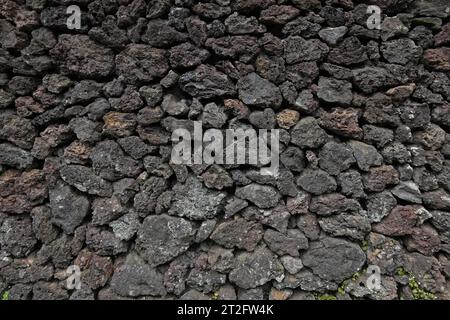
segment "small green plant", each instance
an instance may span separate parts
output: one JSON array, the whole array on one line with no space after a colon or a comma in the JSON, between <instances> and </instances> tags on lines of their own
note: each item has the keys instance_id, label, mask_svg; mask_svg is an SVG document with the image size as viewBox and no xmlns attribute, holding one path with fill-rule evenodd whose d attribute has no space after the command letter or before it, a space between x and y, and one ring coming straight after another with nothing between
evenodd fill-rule
<instances>
[{"instance_id":1,"label":"small green plant","mask_svg":"<svg viewBox=\"0 0 450 320\"><path fill-rule=\"evenodd\" d=\"M398 269L397 267L396 273L398 276L402 276L409 275L408 273L403 267L399 267Z\"/></svg>"},{"instance_id":2,"label":"small green plant","mask_svg":"<svg viewBox=\"0 0 450 320\"><path fill-rule=\"evenodd\" d=\"M211 296L211 299L214 300L218 300L219 298L219 293L218 292L214 292Z\"/></svg>"},{"instance_id":3,"label":"small green plant","mask_svg":"<svg viewBox=\"0 0 450 320\"><path fill-rule=\"evenodd\" d=\"M367 252L368 248L368 242L365 240L364 239L361 243L361 249L365 252Z\"/></svg>"},{"instance_id":4,"label":"small green plant","mask_svg":"<svg viewBox=\"0 0 450 320\"><path fill-rule=\"evenodd\" d=\"M408 286L410 289L412 293L413 298L416 300L436 300L437 298L433 293L429 292L428 292L422 288L416 278L409 272L402 267L400 267L396 270L396 274L399 276L408 276Z\"/></svg>"},{"instance_id":5,"label":"small green plant","mask_svg":"<svg viewBox=\"0 0 450 320\"><path fill-rule=\"evenodd\" d=\"M4 291L6 292L3 292L1 299L3 301L9 300L9 291Z\"/></svg>"},{"instance_id":6,"label":"small green plant","mask_svg":"<svg viewBox=\"0 0 450 320\"><path fill-rule=\"evenodd\" d=\"M320 295L318 298L318 300L337 300L336 296L331 295L327 294L322 294L324 295Z\"/></svg>"},{"instance_id":7,"label":"small green plant","mask_svg":"<svg viewBox=\"0 0 450 320\"><path fill-rule=\"evenodd\" d=\"M362 275L362 271L358 272L355 272L352 276L352 280L355 281Z\"/></svg>"},{"instance_id":8,"label":"small green plant","mask_svg":"<svg viewBox=\"0 0 450 320\"><path fill-rule=\"evenodd\" d=\"M338 288L338 292L340 295L344 295L346 292L347 287L348 285L348 281L346 280L344 280Z\"/></svg>"},{"instance_id":9,"label":"small green plant","mask_svg":"<svg viewBox=\"0 0 450 320\"><path fill-rule=\"evenodd\" d=\"M422 289L414 276L409 277L408 285L411 290L414 299L419 300L436 300L437 298L435 295Z\"/></svg>"}]
</instances>

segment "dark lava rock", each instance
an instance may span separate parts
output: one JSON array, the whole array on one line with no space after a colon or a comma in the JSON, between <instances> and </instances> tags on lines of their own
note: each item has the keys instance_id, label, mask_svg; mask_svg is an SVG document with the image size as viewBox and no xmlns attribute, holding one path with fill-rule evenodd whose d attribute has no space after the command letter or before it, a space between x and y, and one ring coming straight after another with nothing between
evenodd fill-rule
<instances>
[{"instance_id":1,"label":"dark lava rock","mask_svg":"<svg viewBox=\"0 0 450 320\"><path fill-rule=\"evenodd\" d=\"M342 136L347 137L358 139L362 137L363 130L359 127L358 120L358 111L354 109L348 108L350 109L337 108L333 111L328 113L323 113L321 116L321 126L337 134Z\"/></svg>"},{"instance_id":2,"label":"dark lava rock","mask_svg":"<svg viewBox=\"0 0 450 320\"><path fill-rule=\"evenodd\" d=\"M65 166L60 169L60 174L62 179L67 183L75 187L79 190L91 194L102 196L107 196L111 195L112 191L111 185L106 181L98 176L94 174L93 170L87 167L76 165L68 165L70 166Z\"/></svg>"},{"instance_id":3,"label":"dark lava rock","mask_svg":"<svg viewBox=\"0 0 450 320\"><path fill-rule=\"evenodd\" d=\"M256 288L265 284L271 280L281 278L283 275L283 267L274 254L269 250L267 248L261 247L250 253L245 252L239 254L236 258L236 267L230 272L229 277L230 281L241 288L246 289Z\"/></svg>"},{"instance_id":4,"label":"dark lava rock","mask_svg":"<svg viewBox=\"0 0 450 320\"><path fill-rule=\"evenodd\" d=\"M315 118L311 117L307 117L300 120L297 125L292 128L291 133L292 138L291 139L292 143L301 147L317 148L323 146L329 138L326 132L319 126L319 122Z\"/></svg>"},{"instance_id":5,"label":"dark lava rock","mask_svg":"<svg viewBox=\"0 0 450 320\"><path fill-rule=\"evenodd\" d=\"M165 295L166 292L163 281L163 275L154 268L147 264L145 262L138 254L133 252L128 254L123 264L117 267L111 280L111 287L114 292L121 296L128 297L151 296L158 296Z\"/></svg>"},{"instance_id":6,"label":"dark lava rock","mask_svg":"<svg viewBox=\"0 0 450 320\"><path fill-rule=\"evenodd\" d=\"M173 191L175 192L172 205L169 213L195 220L204 220L216 216L221 209L220 206L225 196L225 194L218 191L214 191L204 187L202 183L196 178L190 175L184 183L178 183L173 187Z\"/></svg>"},{"instance_id":7,"label":"dark lava rock","mask_svg":"<svg viewBox=\"0 0 450 320\"><path fill-rule=\"evenodd\" d=\"M227 248L231 248L235 247L249 251L253 251L263 236L263 231L262 226L258 223L250 221L241 218L237 218L231 221L222 223L217 225L210 238L219 244Z\"/></svg>"},{"instance_id":8,"label":"dark lava rock","mask_svg":"<svg viewBox=\"0 0 450 320\"><path fill-rule=\"evenodd\" d=\"M116 66L120 74L130 83L149 82L155 79L163 77L169 69L168 62L165 56L165 50L157 49L147 45L141 44L130 44L119 54L117 55L115 60Z\"/></svg>"},{"instance_id":9,"label":"dark lava rock","mask_svg":"<svg viewBox=\"0 0 450 320\"><path fill-rule=\"evenodd\" d=\"M407 206L397 206L392 210L390 214L385 217L380 223L374 225L373 230L382 234L389 236L399 236L413 233L413 228L416 224L417 218L414 208Z\"/></svg>"},{"instance_id":10,"label":"dark lava rock","mask_svg":"<svg viewBox=\"0 0 450 320\"><path fill-rule=\"evenodd\" d=\"M192 223L182 218L171 217L166 215L160 215L158 216L150 216L145 219L138 233L136 243L138 252L151 266L155 266L163 264L171 260L188 249L193 242L196 229Z\"/></svg>"},{"instance_id":11,"label":"dark lava rock","mask_svg":"<svg viewBox=\"0 0 450 320\"><path fill-rule=\"evenodd\" d=\"M87 197L76 192L69 186L61 182L59 182L56 186L49 191L50 205L52 212L52 222L59 227L62 228L65 233L71 234L83 221L89 210L90 204Z\"/></svg>"},{"instance_id":12,"label":"dark lava rock","mask_svg":"<svg viewBox=\"0 0 450 320\"><path fill-rule=\"evenodd\" d=\"M325 171L320 169L312 170L314 169L307 169L302 172L297 181L297 184L303 188L304 190L313 194L318 195L332 192L336 190L337 186L335 179L331 176Z\"/></svg>"},{"instance_id":13,"label":"dark lava rock","mask_svg":"<svg viewBox=\"0 0 450 320\"><path fill-rule=\"evenodd\" d=\"M24 150L14 146L8 143L2 143L0 146L0 164L6 165L14 167L18 169L23 169L27 168L31 166L33 162L33 158L30 153Z\"/></svg>"},{"instance_id":14,"label":"dark lava rock","mask_svg":"<svg viewBox=\"0 0 450 320\"><path fill-rule=\"evenodd\" d=\"M253 183L241 188L236 190L236 196L249 201L253 203L260 208L267 208L274 207L278 203L280 199L280 195L276 189L270 186L255 184L257 183Z\"/></svg>"},{"instance_id":15,"label":"dark lava rock","mask_svg":"<svg viewBox=\"0 0 450 320\"><path fill-rule=\"evenodd\" d=\"M1 223L0 228L0 242L2 249L10 254L15 257L26 257L34 248L37 243L36 237L35 239L31 223L31 219L24 217L11 217L6 219Z\"/></svg>"},{"instance_id":16,"label":"dark lava rock","mask_svg":"<svg viewBox=\"0 0 450 320\"><path fill-rule=\"evenodd\" d=\"M355 161L352 148L345 144L346 143L327 142L322 148L319 155L319 164L320 168L332 175L336 175L345 170L349 168Z\"/></svg>"},{"instance_id":17,"label":"dark lava rock","mask_svg":"<svg viewBox=\"0 0 450 320\"><path fill-rule=\"evenodd\" d=\"M319 89L317 94L318 98L326 102L330 103L334 103L339 105L348 106L351 104L353 95L352 92L352 84L346 81L329 78L321 77L319 80Z\"/></svg>"},{"instance_id":18,"label":"dark lava rock","mask_svg":"<svg viewBox=\"0 0 450 320\"><path fill-rule=\"evenodd\" d=\"M233 95L235 92L235 88L229 79L225 74L220 72L215 68L209 65L200 65L193 71L188 72L180 76L179 80L179 84L182 90L194 97L201 99L205 99L229 95Z\"/></svg>"},{"instance_id":19,"label":"dark lava rock","mask_svg":"<svg viewBox=\"0 0 450 320\"><path fill-rule=\"evenodd\" d=\"M114 56L112 50L103 47L91 40L88 36L82 35L70 35L66 34L60 36L56 45L50 52L53 58L63 63L61 66L63 72L69 75L78 76L89 78L106 77L112 73L114 66Z\"/></svg>"},{"instance_id":20,"label":"dark lava rock","mask_svg":"<svg viewBox=\"0 0 450 320\"><path fill-rule=\"evenodd\" d=\"M264 107L268 107L277 108L281 105L282 97L280 91L274 84L267 80L259 76L255 73L251 73L245 77L241 78L238 82L237 86L239 91L239 96L243 103L251 106Z\"/></svg>"},{"instance_id":21,"label":"dark lava rock","mask_svg":"<svg viewBox=\"0 0 450 320\"><path fill-rule=\"evenodd\" d=\"M291 256L299 256L299 250L304 250L308 248L308 241L304 234L300 231L295 229L289 229L286 234L270 229L265 232L264 237L264 241L272 251L281 256L282 255L287 254Z\"/></svg>"},{"instance_id":22,"label":"dark lava rock","mask_svg":"<svg viewBox=\"0 0 450 320\"><path fill-rule=\"evenodd\" d=\"M317 275L322 279L339 283L345 279L350 277L361 269L366 260L365 254L359 246L345 240L336 238L324 238L322 240L310 243L310 249L301 257L304 265L310 268Z\"/></svg>"}]
</instances>

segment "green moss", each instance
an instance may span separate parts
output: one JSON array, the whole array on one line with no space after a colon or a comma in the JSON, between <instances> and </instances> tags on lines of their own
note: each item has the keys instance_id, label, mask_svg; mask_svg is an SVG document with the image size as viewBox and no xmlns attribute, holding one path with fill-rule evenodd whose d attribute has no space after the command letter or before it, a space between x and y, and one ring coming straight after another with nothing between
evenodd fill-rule
<instances>
[{"instance_id":1,"label":"green moss","mask_svg":"<svg viewBox=\"0 0 450 320\"><path fill-rule=\"evenodd\" d=\"M352 280L355 281L362 275L362 270L361 272L357 272L352 275Z\"/></svg>"},{"instance_id":2,"label":"green moss","mask_svg":"<svg viewBox=\"0 0 450 320\"><path fill-rule=\"evenodd\" d=\"M433 293L425 291L426 290L422 289L414 276L410 276L408 283L408 285L410 288L414 299L419 300L436 300L437 298Z\"/></svg>"},{"instance_id":3,"label":"green moss","mask_svg":"<svg viewBox=\"0 0 450 320\"><path fill-rule=\"evenodd\" d=\"M318 298L318 300L337 300L337 298L335 296L327 294L322 294L324 295L320 295Z\"/></svg>"},{"instance_id":4,"label":"green moss","mask_svg":"<svg viewBox=\"0 0 450 320\"><path fill-rule=\"evenodd\" d=\"M344 280L338 288L338 294L343 295L347 292L346 291L348 285L348 281L346 280Z\"/></svg>"},{"instance_id":5,"label":"green moss","mask_svg":"<svg viewBox=\"0 0 450 320\"><path fill-rule=\"evenodd\" d=\"M8 300L9 300L9 291L5 291L2 295L1 300L5 301Z\"/></svg>"},{"instance_id":6,"label":"green moss","mask_svg":"<svg viewBox=\"0 0 450 320\"><path fill-rule=\"evenodd\" d=\"M402 267L400 267L396 270L396 274L399 276L408 276L408 286L410 289L412 293L413 298L417 300L436 300L437 298L433 293L429 292L428 292L422 288L416 278L409 272ZM425 275L426 279L427 275Z\"/></svg>"},{"instance_id":7,"label":"green moss","mask_svg":"<svg viewBox=\"0 0 450 320\"><path fill-rule=\"evenodd\" d=\"M365 240L364 239L361 243L361 245L360 245L362 250L365 252L367 252L368 248L368 242Z\"/></svg>"},{"instance_id":8,"label":"green moss","mask_svg":"<svg viewBox=\"0 0 450 320\"><path fill-rule=\"evenodd\" d=\"M218 300L219 298L219 293L218 292L214 292L211 296L211 299L214 300Z\"/></svg>"},{"instance_id":9,"label":"green moss","mask_svg":"<svg viewBox=\"0 0 450 320\"><path fill-rule=\"evenodd\" d=\"M398 269L397 267L396 273L398 276L402 276L409 275L408 273L403 267L399 267Z\"/></svg>"}]
</instances>

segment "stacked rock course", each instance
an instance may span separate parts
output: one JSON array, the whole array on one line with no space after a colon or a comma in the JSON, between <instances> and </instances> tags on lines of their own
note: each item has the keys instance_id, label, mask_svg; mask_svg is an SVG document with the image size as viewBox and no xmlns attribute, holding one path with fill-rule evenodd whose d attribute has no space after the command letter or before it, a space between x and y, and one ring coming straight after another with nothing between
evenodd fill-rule
<instances>
[{"instance_id":1,"label":"stacked rock course","mask_svg":"<svg viewBox=\"0 0 450 320\"><path fill-rule=\"evenodd\" d=\"M450 4L448 0L99 0L1 0L0 13L0 294L6 299L450 299ZM280 176L262 176L258 167L249 165L175 165L171 163L171 133L178 128L192 129L194 121L202 121L204 128L280 129ZM67 29L67 6L78 5L81 10L81 29ZM380 29L368 29L368 5L377 5L381 10ZM81 269L81 289L69 287L67 269L74 265ZM381 287L376 290L370 287L373 266L380 272Z\"/></svg>"}]
</instances>

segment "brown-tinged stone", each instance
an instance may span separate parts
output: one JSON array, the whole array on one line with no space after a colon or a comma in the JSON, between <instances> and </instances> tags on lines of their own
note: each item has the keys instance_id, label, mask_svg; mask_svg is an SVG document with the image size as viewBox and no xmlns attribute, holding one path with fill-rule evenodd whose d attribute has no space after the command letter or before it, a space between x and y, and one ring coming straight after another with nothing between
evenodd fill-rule
<instances>
[{"instance_id":1,"label":"brown-tinged stone","mask_svg":"<svg viewBox=\"0 0 450 320\"><path fill-rule=\"evenodd\" d=\"M438 232L434 228L429 225L425 224L418 228L414 228L412 233L405 243L408 250L411 251L417 251L423 254L428 256L432 255L440 249L440 245L441 241Z\"/></svg>"},{"instance_id":2,"label":"brown-tinged stone","mask_svg":"<svg viewBox=\"0 0 450 320\"><path fill-rule=\"evenodd\" d=\"M389 236L400 236L412 234L417 221L417 217L416 212L414 208L410 206L398 206L393 209L389 215L384 218L381 222L374 225L372 229L376 232Z\"/></svg>"},{"instance_id":3,"label":"brown-tinged stone","mask_svg":"<svg viewBox=\"0 0 450 320\"><path fill-rule=\"evenodd\" d=\"M341 108L337 108L330 112L324 112L321 116L321 125L322 127L335 133L336 134L351 138L360 139L363 134L363 130L359 127L358 120L359 115L357 109L347 108L348 109Z\"/></svg>"},{"instance_id":4,"label":"brown-tinged stone","mask_svg":"<svg viewBox=\"0 0 450 320\"><path fill-rule=\"evenodd\" d=\"M430 49L426 50L423 57L424 59L425 64L432 69L438 71L450 71L450 48L446 47L440 47L442 48Z\"/></svg>"},{"instance_id":5,"label":"brown-tinged stone","mask_svg":"<svg viewBox=\"0 0 450 320\"><path fill-rule=\"evenodd\" d=\"M382 166L370 168L368 173L363 176L363 180L364 188L369 191L374 192L380 192L384 190L388 185L395 185L399 183L399 174L397 170L393 166L389 165L382 165Z\"/></svg>"}]
</instances>

